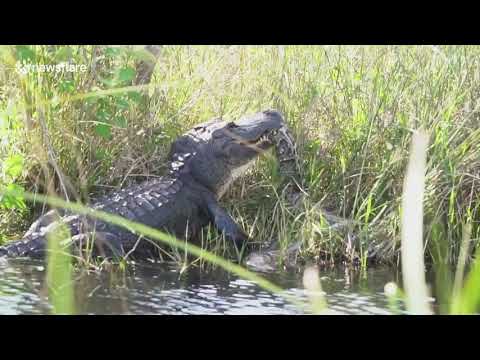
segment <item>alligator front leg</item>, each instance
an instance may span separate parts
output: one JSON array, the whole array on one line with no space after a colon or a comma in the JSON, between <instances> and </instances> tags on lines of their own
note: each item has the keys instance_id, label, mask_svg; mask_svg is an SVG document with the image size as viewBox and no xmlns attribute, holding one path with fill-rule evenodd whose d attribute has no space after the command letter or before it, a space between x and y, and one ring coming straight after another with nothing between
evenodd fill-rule
<instances>
[{"instance_id":1,"label":"alligator front leg","mask_svg":"<svg viewBox=\"0 0 480 360\"><path fill-rule=\"evenodd\" d=\"M239 250L247 243L248 237L243 231L240 227L224 209L220 207L218 203L214 200L210 200L207 204L208 210L212 221L217 229L221 232L225 234L226 238L234 242L236 246Z\"/></svg>"}]
</instances>

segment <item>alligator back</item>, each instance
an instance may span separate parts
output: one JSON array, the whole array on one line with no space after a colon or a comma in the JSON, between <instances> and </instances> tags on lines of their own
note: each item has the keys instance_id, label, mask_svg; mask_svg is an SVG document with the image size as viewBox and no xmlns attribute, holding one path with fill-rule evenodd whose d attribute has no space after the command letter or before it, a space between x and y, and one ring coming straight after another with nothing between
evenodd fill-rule
<instances>
[{"instance_id":1,"label":"alligator back","mask_svg":"<svg viewBox=\"0 0 480 360\"><path fill-rule=\"evenodd\" d=\"M117 191L98 201L93 205L94 209L122 216L129 220L141 223L157 229L165 230L179 237L184 237L187 224L192 228L190 234L198 232L199 228L208 222L203 206L204 202L201 189L189 179L179 177L164 177ZM114 225L99 222L95 229L123 234L129 231Z\"/></svg>"}]
</instances>

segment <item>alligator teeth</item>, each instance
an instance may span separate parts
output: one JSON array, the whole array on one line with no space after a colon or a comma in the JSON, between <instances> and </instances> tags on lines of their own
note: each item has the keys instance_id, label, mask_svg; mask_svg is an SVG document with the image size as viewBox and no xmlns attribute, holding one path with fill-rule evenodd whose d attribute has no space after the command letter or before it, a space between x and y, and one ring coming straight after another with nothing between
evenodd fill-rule
<instances>
[{"instance_id":1,"label":"alligator teeth","mask_svg":"<svg viewBox=\"0 0 480 360\"><path fill-rule=\"evenodd\" d=\"M256 144L259 144L263 142L268 142L269 140L268 136L266 135L262 135L256 142Z\"/></svg>"}]
</instances>

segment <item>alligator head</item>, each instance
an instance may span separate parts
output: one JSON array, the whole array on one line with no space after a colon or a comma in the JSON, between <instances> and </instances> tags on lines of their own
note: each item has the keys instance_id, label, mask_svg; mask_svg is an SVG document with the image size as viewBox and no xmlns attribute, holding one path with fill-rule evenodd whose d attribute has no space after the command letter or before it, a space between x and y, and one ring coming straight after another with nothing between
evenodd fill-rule
<instances>
[{"instance_id":1,"label":"alligator head","mask_svg":"<svg viewBox=\"0 0 480 360\"><path fill-rule=\"evenodd\" d=\"M170 156L172 171L187 171L199 182L211 190L220 198L226 191L232 182L246 171L258 156L273 146L288 133L285 121L280 113L271 109L248 116L236 121L224 121L217 119L198 125L175 141L172 145Z\"/></svg>"}]
</instances>

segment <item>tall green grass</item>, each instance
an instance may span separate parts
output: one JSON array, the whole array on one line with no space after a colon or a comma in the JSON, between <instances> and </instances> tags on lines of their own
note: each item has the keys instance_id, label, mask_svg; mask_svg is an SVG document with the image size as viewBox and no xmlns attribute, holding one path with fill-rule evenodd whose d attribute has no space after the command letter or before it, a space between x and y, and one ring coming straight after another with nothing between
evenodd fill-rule
<instances>
[{"instance_id":1,"label":"tall green grass","mask_svg":"<svg viewBox=\"0 0 480 360\"><path fill-rule=\"evenodd\" d=\"M393 283L386 284L385 293L389 301L389 305L394 311L398 310L397 303L400 297L405 300L407 309L411 314L432 314L431 295L426 281L424 259L423 203L424 199L426 163L429 138L427 131L414 131L412 139L411 148L402 197L402 212L401 227L402 235L401 254L403 285L405 289L405 294ZM471 223L466 223L463 230L463 237L460 254L456 264L456 269L453 284L451 270L442 262L434 265L436 292L436 298L440 313L461 314L477 314L480 310L480 293L478 286L480 279L480 259L478 249L468 274L465 279L465 270L467 263L467 257L471 233ZM435 241L446 241L436 234Z\"/></svg>"},{"instance_id":2,"label":"tall green grass","mask_svg":"<svg viewBox=\"0 0 480 360\"><path fill-rule=\"evenodd\" d=\"M47 193L49 188L66 198L88 203L91 196L163 173L168 146L183 131L211 117L235 118L267 108L275 108L283 112L298 144L302 184L308 196L300 209L292 208L281 193L281 180L275 160L267 156L229 191L224 200L225 205L256 243L278 238L283 249L296 240L302 240L301 258L336 264L364 257L374 244L381 261L399 265L403 181L413 129L424 128L431 133L425 172L423 229L426 264L437 268L437 284L458 284L445 287L445 294L460 293L460 284L478 248L480 150L479 107L480 87L479 46L162 46L150 86L136 87L133 83L135 63L145 55L138 47L90 46L0 46L0 187L19 192L23 189L36 193ZM18 195L0 200L0 242L18 237L45 206L41 201L27 207ZM88 65L87 73L59 74L17 74L14 68L18 61L45 63L69 62ZM355 221L356 241L353 254L343 232L329 229L317 211L318 206ZM229 254L216 234L206 229L204 233L205 246L219 254ZM456 274L450 274L449 268L458 263Z\"/></svg>"},{"instance_id":3,"label":"tall green grass","mask_svg":"<svg viewBox=\"0 0 480 360\"><path fill-rule=\"evenodd\" d=\"M359 222L360 243L356 250L361 254L374 242L382 243L382 260L397 263L399 246L402 181L412 129L422 127L432 130L432 140L426 176L425 230L429 235L440 227L448 240L442 260L437 258L438 244L428 238L426 249L429 260L453 262L459 256L464 218L468 216L472 222L471 249L478 245L478 208L479 136L478 121L479 47L472 46L162 46L151 85L146 90L150 96L146 102L139 87L132 86L133 70L142 52L135 47L91 46L19 46L1 48L1 103L2 159L21 156L25 164L14 182L3 175L4 186L14 183L39 192L45 189L46 171L50 171L56 188L63 196L70 191L85 202L94 194L162 173L169 143L191 126L208 118L221 116L235 119L248 113L272 107L283 112L298 142L303 184L309 195L307 205L300 214L279 206L274 229L285 234L283 244L298 238L304 239L304 255L314 257L321 253L329 262L338 262L347 249L342 235L320 230L312 208L316 204ZM265 226L277 199L278 174L273 160L266 159L235 185L224 201L259 242L274 233ZM65 60L88 65L88 73L18 75L13 68L18 60L53 63ZM3 209L2 233L4 240L23 229L31 211L27 208L19 218L18 210ZM67 180L62 186L59 170ZM48 159L47 170L39 164Z\"/></svg>"}]
</instances>

